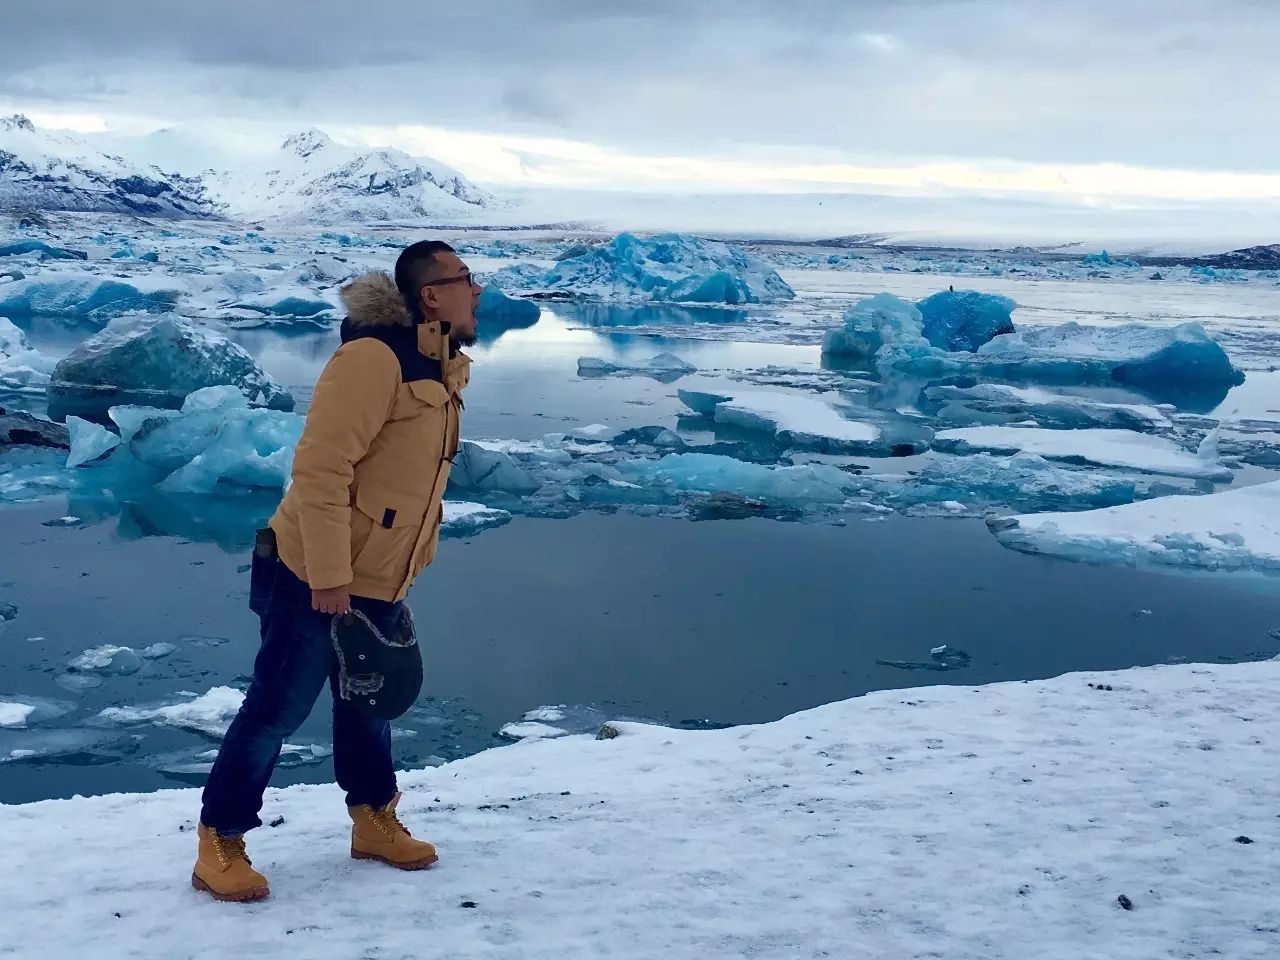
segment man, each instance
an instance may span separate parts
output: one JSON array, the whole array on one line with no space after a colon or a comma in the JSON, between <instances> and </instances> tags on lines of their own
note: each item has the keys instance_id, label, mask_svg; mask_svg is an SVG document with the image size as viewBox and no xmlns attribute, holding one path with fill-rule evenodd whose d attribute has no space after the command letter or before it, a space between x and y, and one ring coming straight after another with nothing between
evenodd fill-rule
<instances>
[{"instance_id":1,"label":"man","mask_svg":"<svg viewBox=\"0 0 1280 960\"><path fill-rule=\"evenodd\" d=\"M481 290L453 249L441 241L411 244L398 258L394 278L374 272L352 281L341 293L349 314L342 326L342 343L320 376L294 458L291 485L254 550L249 605L260 616L262 641L245 701L226 734L204 791L193 885L221 900L252 901L269 895L267 879L253 868L245 852L244 833L258 826L263 796L283 743L308 716L327 678L333 689L333 751L336 779L345 792L352 828L351 855L408 870L428 867L438 859L433 845L414 839L395 815L398 795L390 745L390 723L351 702L337 624L362 620L379 638L413 630L404 599L415 578L436 554L444 491L459 438L461 392L468 382L470 360L457 349L475 342L475 313Z\"/></svg>"}]
</instances>

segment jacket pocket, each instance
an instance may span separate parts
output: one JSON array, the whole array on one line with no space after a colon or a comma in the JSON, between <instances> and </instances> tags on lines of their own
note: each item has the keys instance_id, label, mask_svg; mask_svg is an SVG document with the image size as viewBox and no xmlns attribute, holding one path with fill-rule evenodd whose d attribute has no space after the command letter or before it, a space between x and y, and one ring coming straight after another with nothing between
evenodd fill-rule
<instances>
[{"instance_id":1,"label":"jacket pocket","mask_svg":"<svg viewBox=\"0 0 1280 960\"><path fill-rule=\"evenodd\" d=\"M353 572L356 577L374 581L390 588L398 588L407 579L414 549L422 524L426 505L423 500L402 497L361 486L357 491L353 524L353 552L356 544L356 525L368 528L367 536L352 562Z\"/></svg>"}]
</instances>

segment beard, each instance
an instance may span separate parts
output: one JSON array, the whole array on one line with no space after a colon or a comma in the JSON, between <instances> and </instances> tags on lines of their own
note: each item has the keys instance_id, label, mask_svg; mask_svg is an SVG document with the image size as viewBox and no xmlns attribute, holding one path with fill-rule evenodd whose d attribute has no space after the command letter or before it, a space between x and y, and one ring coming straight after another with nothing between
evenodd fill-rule
<instances>
[{"instance_id":1,"label":"beard","mask_svg":"<svg viewBox=\"0 0 1280 960\"><path fill-rule=\"evenodd\" d=\"M477 334L475 331L468 334L455 334L450 338L454 344L459 347L469 347L475 345L478 339Z\"/></svg>"}]
</instances>

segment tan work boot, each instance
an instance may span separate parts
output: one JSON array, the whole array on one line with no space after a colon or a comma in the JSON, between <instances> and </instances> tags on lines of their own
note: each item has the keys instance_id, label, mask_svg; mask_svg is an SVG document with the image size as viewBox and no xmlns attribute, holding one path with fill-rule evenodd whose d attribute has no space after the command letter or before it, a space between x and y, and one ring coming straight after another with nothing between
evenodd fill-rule
<instances>
[{"instance_id":1,"label":"tan work boot","mask_svg":"<svg viewBox=\"0 0 1280 960\"><path fill-rule=\"evenodd\" d=\"M361 805L348 808L353 824L352 833L351 856L356 859L377 860L402 870L417 870L431 866L439 859L432 844L414 839L395 814L400 796L398 792L384 808L376 809L369 805Z\"/></svg>"},{"instance_id":2,"label":"tan work boot","mask_svg":"<svg viewBox=\"0 0 1280 960\"><path fill-rule=\"evenodd\" d=\"M198 828L198 857L192 875L192 886L210 894L219 901L243 902L263 899L270 895L267 879L253 868L245 850L244 837L220 837L214 829L201 823Z\"/></svg>"}]
</instances>

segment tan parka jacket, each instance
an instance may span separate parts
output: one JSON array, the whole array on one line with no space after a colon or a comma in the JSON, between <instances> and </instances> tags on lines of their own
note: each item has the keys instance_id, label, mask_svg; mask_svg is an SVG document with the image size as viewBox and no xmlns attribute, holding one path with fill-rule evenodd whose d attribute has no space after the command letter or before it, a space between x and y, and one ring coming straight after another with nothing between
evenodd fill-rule
<instances>
[{"instance_id":1,"label":"tan parka jacket","mask_svg":"<svg viewBox=\"0 0 1280 960\"><path fill-rule=\"evenodd\" d=\"M341 291L349 315L342 325L343 344L329 361L317 383L293 463L291 483L271 522L281 560L314 590L348 586L351 594L387 601L402 600L417 576L436 556L442 505L452 459L458 450L463 389L469 381L470 359L452 348L445 325L435 322L415 323L389 274L374 272L356 279Z\"/></svg>"}]
</instances>

